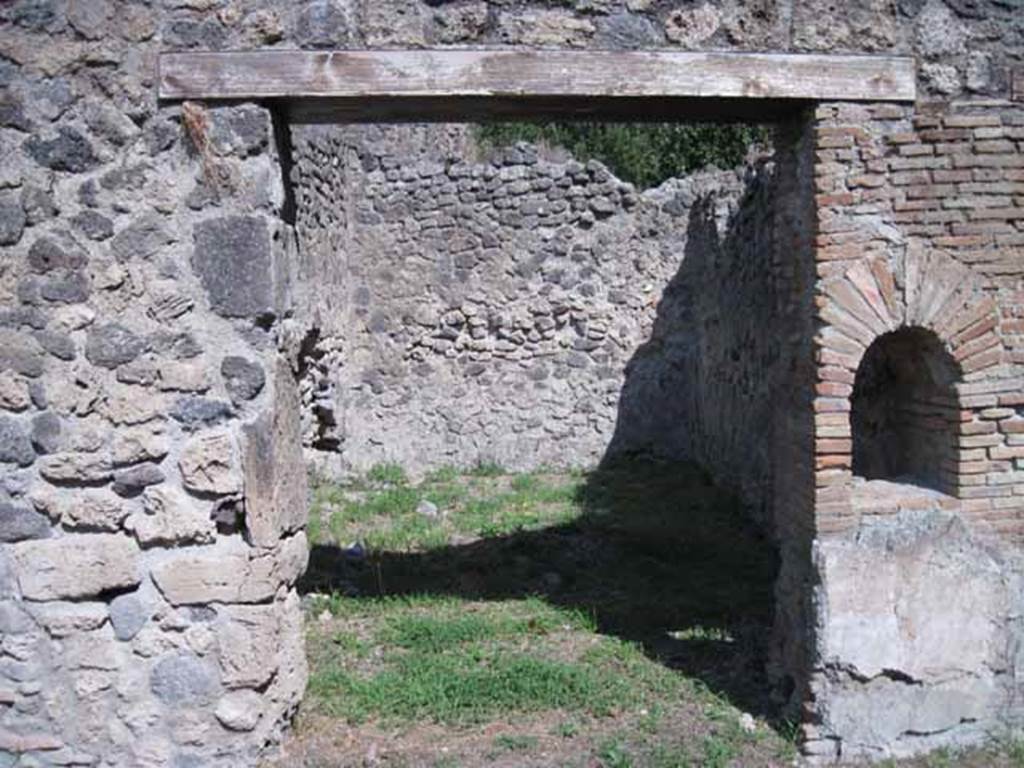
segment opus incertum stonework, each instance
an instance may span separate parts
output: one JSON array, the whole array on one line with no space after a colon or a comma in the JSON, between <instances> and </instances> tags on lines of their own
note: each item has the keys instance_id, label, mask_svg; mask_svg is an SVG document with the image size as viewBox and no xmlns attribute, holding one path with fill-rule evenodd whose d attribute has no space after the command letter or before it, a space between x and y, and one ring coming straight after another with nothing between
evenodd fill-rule
<instances>
[{"instance_id":1,"label":"opus incertum stonework","mask_svg":"<svg viewBox=\"0 0 1024 768\"><path fill-rule=\"evenodd\" d=\"M1024 725L1024 565L1024 9L1018 1L628 0L453 0L12 0L0 15L0 766L249 766L278 742L302 696L306 678L297 580L306 567L306 466L339 473L394 459L414 469L491 460L522 469L545 464L587 466L616 451L648 450L697 460L741 494L781 552L771 670L779 698L802 727L804 753L819 760L897 755L977 741ZM571 109L602 117L742 117L775 124L774 151L736 172L706 172L640 192L604 168L516 146L483 158L471 152L466 127L440 121ZM273 51L242 62L218 51ZM600 76L602 55L624 66ZM735 54L680 60L682 51Z\"/></svg>"}]
</instances>

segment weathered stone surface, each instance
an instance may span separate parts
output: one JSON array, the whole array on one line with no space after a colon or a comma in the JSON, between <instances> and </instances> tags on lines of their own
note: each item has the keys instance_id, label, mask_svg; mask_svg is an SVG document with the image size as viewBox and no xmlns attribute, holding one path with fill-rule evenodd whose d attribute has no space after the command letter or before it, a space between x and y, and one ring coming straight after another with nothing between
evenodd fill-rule
<instances>
[{"instance_id":1,"label":"weathered stone surface","mask_svg":"<svg viewBox=\"0 0 1024 768\"><path fill-rule=\"evenodd\" d=\"M714 35L721 23L721 18L718 10L711 3L705 3L696 7L676 10L670 13L665 23L665 34L671 42L690 48L697 46Z\"/></svg>"},{"instance_id":2,"label":"weathered stone surface","mask_svg":"<svg viewBox=\"0 0 1024 768\"><path fill-rule=\"evenodd\" d=\"M169 448L167 436L161 423L157 422L153 425L128 427L117 432L111 445L111 456L114 464L133 464L146 461L159 461L168 454Z\"/></svg>"},{"instance_id":3,"label":"weathered stone surface","mask_svg":"<svg viewBox=\"0 0 1024 768\"><path fill-rule=\"evenodd\" d=\"M39 164L53 170L77 173L89 170L98 164L98 159L88 140L77 130L68 126L59 126L56 137L47 140L39 136L33 136L26 140L24 147L27 153Z\"/></svg>"},{"instance_id":4,"label":"weathered stone surface","mask_svg":"<svg viewBox=\"0 0 1024 768\"><path fill-rule=\"evenodd\" d=\"M221 374L226 388L232 400L237 403L255 398L262 390L265 384L266 377L262 367L259 363L236 356L229 356L224 358L221 365Z\"/></svg>"},{"instance_id":5,"label":"weathered stone surface","mask_svg":"<svg viewBox=\"0 0 1024 768\"><path fill-rule=\"evenodd\" d=\"M159 371L159 389L166 391L191 392L204 392L210 388L211 384L207 366L200 360L192 362L174 362L161 365Z\"/></svg>"},{"instance_id":6,"label":"weathered stone surface","mask_svg":"<svg viewBox=\"0 0 1024 768\"><path fill-rule=\"evenodd\" d=\"M941 734L985 718L998 684L992 671L1006 666L1007 628L998 618L1013 609L1015 588L996 549L973 537L957 517L938 510L919 510L880 519L865 527L855 539L820 542L815 556L823 580L817 596L823 616L821 648L825 673L814 685L827 705L823 709L823 732L843 734L844 752L862 753L868 745L884 744L895 753L912 750L913 734ZM880 719L872 715L883 705L889 716Z\"/></svg>"},{"instance_id":7,"label":"weathered stone surface","mask_svg":"<svg viewBox=\"0 0 1024 768\"><path fill-rule=\"evenodd\" d=\"M965 30L956 16L942 0L929 0L916 19L916 36L919 49L927 58L960 53L964 50Z\"/></svg>"},{"instance_id":8,"label":"weathered stone surface","mask_svg":"<svg viewBox=\"0 0 1024 768\"><path fill-rule=\"evenodd\" d=\"M191 543L208 543L214 541L215 529L206 504L191 499L182 492L169 486L147 487L142 496L143 512L132 515L126 522L126 528L134 533L141 545L148 547L157 545L176 546Z\"/></svg>"},{"instance_id":9,"label":"weathered stone surface","mask_svg":"<svg viewBox=\"0 0 1024 768\"><path fill-rule=\"evenodd\" d=\"M331 48L342 47L349 42L353 32L352 27L354 23L354 11L350 0L314 0L297 7L292 24L292 33L296 43L302 48Z\"/></svg>"},{"instance_id":10,"label":"weathered stone surface","mask_svg":"<svg viewBox=\"0 0 1024 768\"><path fill-rule=\"evenodd\" d=\"M86 100L84 111L85 120L92 133L115 145L120 146L127 144L140 134L139 129L132 120L113 104L100 99L93 98Z\"/></svg>"},{"instance_id":11,"label":"weathered stone surface","mask_svg":"<svg viewBox=\"0 0 1024 768\"><path fill-rule=\"evenodd\" d=\"M147 314L155 320L161 323L165 323L175 319L191 311L195 303L193 298L183 291L175 281L161 281L150 285L149 291L152 301L151 307L147 310Z\"/></svg>"},{"instance_id":12,"label":"weathered stone surface","mask_svg":"<svg viewBox=\"0 0 1024 768\"><path fill-rule=\"evenodd\" d=\"M85 302L91 294L91 286L88 276L81 272L60 271L40 278L37 283L39 292L39 296L42 301L53 303L72 304Z\"/></svg>"},{"instance_id":13,"label":"weathered stone surface","mask_svg":"<svg viewBox=\"0 0 1024 768\"><path fill-rule=\"evenodd\" d=\"M16 575L14 571L13 563L9 553L5 551L0 551L0 599L7 599L17 596L18 589Z\"/></svg>"},{"instance_id":14,"label":"weathered stone surface","mask_svg":"<svg viewBox=\"0 0 1024 768\"><path fill-rule=\"evenodd\" d=\"M274 313L273 292L273 270L270 235L266 220L256 216L229 216L204 221L195 226L192 265L208 294L211 307L218 314L228 317L257 317Z\"/></svg>"},{"instance_id":15,"label":"weathered stone surface","mask_svg":"<svg viewBox=\"0 0 1024 768\"><path fill-rule=\"evenodd\" d=\"M5 752L12 755L24 753L37 752L49 753L61 749L64 745L64 741L49 733L41 732L16 733L0 727L0 752Z\"/></svg>"},{"instance_id":16,"label":"weathered stone surface","mask_svg":"<svg viewBox=\"0 0 1024 768\"><path fill-rule=\"evenodd\" d=\"M33 417L31 424L31 442L37 453L42 454L54 453L61 448L61 434L62 430L60 417L50 411Z\"/></svg>"},{"instance_id":17,"label":"weathered stone surface","mask_svg":"<svg viewBox=\"0 0 1024 768\"><path fill-rule=\"evenodd\" d=\"M869 679L890 672L914 680L937 680L995 664L1004 642L993 620L980 618L1001 616L1010 606L1001 563L982 546L973 543L961 523L943 512L902 513L898 519L881 521L862 533L857 544L833 543L821 545L823 596L830 616L823 641L824 658ZM942 631L942 627L958 627L956 632ZM868 581L873 585L869 591L861 586Z\"/></svg>"},{"instance_id":18,"label":"weathered stone surface","mask_svg":"<svg viewBox=\"0 0 1024 768\"><path fill-rule=\"evenodd\" d=\"M275 554L276 560L276 574L284 583L290 586L295 584L299 578L306 570L309 558L309 546L307 538L303 530L281 541Z\"/></svg>"},{"instance_id":19,"label":"weathered stone surface","mask_svg":"<svg viewBox=\"0 0 1024 768\"><path fill-rule=\"evenodd\" d=\"M466 42L477 39L484 33L488 18L488 3L482 0L457 5L445 4L434 9L432 16L435 29L434 34L439 42L445 43Z\"/></svg>"},{"instance_id":20,"label":"weathered stone surface","mask_svg":"<svg viewBox=\"0 0 1024 768\"><path fill-rule=\"evenodd\" d=\"M117 531L130 511L125 501L106 489L88 488L84 489L74 488L66 490L39 491L32 494L31 499L36 508L43 512L51 519L59 522L65 528L77 530L102 531Z\"/></svg>"},{"instance_id":21,"label":"weathered stone surface","mask_svg":"<svg viewBox=\"0 0 1024 768\"><path fill-rule=\"evenodd\" d=\"M7 635L17 635L29 632L34 628L31 614L23 608L23 604L13 601L0 601L0 633Z\"/></svg>"},{"instance_id":22,"label":"weathered stone surface","mask_svg":"<svg viewBox=\"0 0 1024 768\"><path fill-rule=\"evenodd\" d=\"M596 26L588 19L578 17L569 10L555 9L536 9L503 16L501 22L504 34L508 42L522 44L529 46L555 46L584 47L594 34Z\"/></svg>"},{"instance_id":23,"label":"weathered stone surface","mask_svg":"<svg viewBox=\"0 0 1024 768\"><path fill-rule=\"evenodd\" d=\"M291 372L286 362L278 360L275 370L273 410L260 416L255 423L246 426L244 432L243 463L245 478L246 525L252 540L257 546L272 546L283 534L299 529L306 521L307 476L303 467L298 397Z\"/></svg>"},{"instance_id":24,"label":"weathered stone surface","mask_svg":"<svg viewBox=\"0 0 1024 768\"><path fill-rule=\"evenodd\" d=\"M127 537L115 534L82 534L42 540L20 542L12 546L14 568L21 592L27 600L55 600L93 597L109 590L133 587L140 582L136 561L138 546Z\"/></svg>"},{"instance_id":25,"label":"weathered stone surface","mask_svg":"<svg viewBox=\"0 0 1024 768\"><path fill-rule=\"evenodd\" d=\"M46 629L52 637L61 638L98 629L107 621L107 609L105 604L85 602L49 602L47 603L26 603L26 607L36 622Z\"/></svg>"},{"instance_id":26,"label":"weathered stone surface","mask_svg":"<svg viewBox=\"0 0 1024 768\"><path fill-rule=\"evenodd\" d=\"M21 466L29 466L35 461L36 453L27 432L19 421L11 417L0 415L0 463L12 463Z\"/></svg>"},{"instance_id":27,"label":"weathered stone surface","mask_svg":"<svg viewBox=\"0 0 1024 768\"><path fill-rule=\"evenodd\" d=\"M221 662L223 684L228 688L251 688L263 686L277 672L278 658L277 653L280 629L278 612L274 606L231 606L224 609L224 621L216 628L217 645Z\"/></svg>"},{"instance_id":28,"label":"weathered stone surface","mask_svg":"<svg viewBox=\"0 0 1024 768\"><path fill-rule=\"evenodd\" d=\"M213 426L223 421L232 415L232 409L229 403L219 400L193 396L179 399L174 405L170 412L170 416L188 430L193 430L206 426Z\"/></svg>"},{"instance_id":29,"label":"weathered stone surface","mask_svg":"<svg viewBox=\"0 0 1024 768\"><path fill-rule=\"evenodd\" d=\"M216 108L210 111L210 130L209 134L211 149L221 155L235 155L241 157L260 153L266 149L270 138L270 117L266 109L251 103L237 106Z\"/></svg>"},{"instance_id":30,"label":"weathered stone surface","mask_svg":"<svg viewBox=\"0 0 1024 768\"><path fill-rule=\"evenodd\" d=\"M25 213L28 226L34 226L54 218L60 213L52 192L52 186L48 183L44 186L29 184L22 189L21 200Z\"/></svg>"},{"instance_id":31,"label":"weathered stone surface","mask_svg":"<svg viewBox=\"0 0 1024 768\"><path fill-rule=\"evenodd\" d=\"M43 372L43 352L39 344L28 334L3 328L0 328L0 371L7 370L34 378L40 376Z\"/></svg>"},{"instance_id":32,"label":"weathered stone surface","mask_svg":"<svg viewBox=\"0 0 1024 768\"><path fill-rule=\"evenodd\" d=\"M109 608L109 617L116 639L126 641L133 639L148 619L150 612L145 602L139 596L137 592L118 596L111 601Z\"/></svg>"},{"instance_id":33,"label":"weathered stone surface","mask_svg":"<svg viewBox=\"0 0 1024 768\"><path fill-rule=\"evenodd\" d=\"M110 323L89 328L85 349L85 357L93 364L105 368L112 369L135 360L146 348L146 341L121 323Z\"/></svg>"},{"instance_id":34,"label":"weathered stone surface","mask_svg":"<svg viewBox=\"0 0 1024 768\"><path fill-rule=\"evenodd\" d=\"M113 473L113 481L112 490L120 496L128 497L135 496L148 487L160 484L164 481L165 476L159 465L149 462L118 470Z\"/></svg>"},{"instance_id":35,"label":"weathered stone surface","mask_svg":"<svg viewBox=\"0 0 1024 768\"><path fill-rule=\"evenodd\" d=\"M160 419L165 415L165 400L151 391L146 397L138 397L138 390L131 387L123 387L119 385L110 385L105 388L103 399L98 410L103 416L118 425L137 425Z\"/></svg>"},{"instance_id":36,"label":"weathered stone surface","mask_svg":"<svg viewBox=\"0 0 1024 768\"><path fill-rule=\"evenodd\" d=\"M234 442L229 434L224 432L199 435L186 444L179 460L179 467L185 487L195 492L222 495L237 493L242 490L241 474L236 457Z\"/></svg>"},{"instance_id":37,"label":"weathered stone surface","mask_svg":"<svg viewBox=\"0 0 1024 768\"><path fill-rule=\"evenodd\" d=\"M113 236L113 223L110 219L96 211L89 209L84 209L74 216L71 223L89 239L96 241L103 241Z\"/></svg>"},{"instance_id":38,"label":"weathered stone surface","mask_svg":"<svg viewBox=\"0 0 1024 768\"><path fill-rule=\"evenodd\" d=\"M219 701L215 713L217 719L228 729L238 731L250 731L255 728L266 706L262 698L257 692L250 690L238 690L227 694Z\"/></svg>"},{"instance_id":39,"label":"weathered stone surface","mask_svg":"<svg viewBox=\"0 0 1024 768\"><path fill-rule=\"evenodd\" d=\"M31 403L28 384L24 379L10 371L0 371L0 409L15 412L27 409Z\"/></svg>"},{"instance_id":40,"label":"weathered stone surface","mask_svg":"<svg viewBox=\"0 0 1024 768\"><path fill-rule=\"evenodd\" d=\"M15 196L8 194L0 195L0 246L11 246L16 244L20 241L25 227L26 219L22 204Z\"/></svg>"},{"instance_id":41,"label":"weathered stone surface","mask_svg":"<svg viewBox=\"0 0 1024 768\"><path fill-rule=\"evenodd\" d=\"M30 539L38 539L45 538L50 535L50 527L47 519L33 510L4 501L0 501L0 542L15 542Z\"/></svg>"},{"instance_id":42,"label":"weathered stone surface","mask_svg":"<svg viewBox=\"0 0 1024 768\"><path fill-rule=\"evenodd\" d=\"M150 259L155 255L165 246L173 242L173 238L158 214L146 214L115 235L110 243L111 251L120 262L127 262L133 259Z\"/></svg>"},{"instance_id":43,"label":"weathered stone surface","mask_svg":"<svg viewBox=\"0 0 1024 768\"><path fill-rule=\"evenodd\" d=\"M53 330L47 329L34 332L34 336L39 343L48 353L57 358L66 361L71 361L75 359L76 355L76 350L74 341L69 335Z\"/></svg>"},{"instance_id":44,"label":"weathered stone surface","mask_svg":"<svg viewBox=\"0 0 1024 768\"><path fill-rule=\"evenodd\" d=\"M30 268L37 273L41 274L57 270L74 270L85 266L88 260L87 254L65 233L63 236L43 236L35 240L29 249L27 257Z\"/></svg>"},{"instance_id":45,"label":"weathered stone surface","mask_svg":"<svg viewBox=\"0 0 1024 768\"><path fill-rule=\"evenodd\" d=\"M651 19L627 13L615 13L598 22L598 36L605 41L611 48L622 49L628 49L663 44L664 40L664 35Z\"/></svg>"},{"instance_id":46,"label":"weathered stone surface","mask_svg":"<svg viewBox=\"0 0 1024 768\"><path fill-rule=\"evenodd\" d=\"M164 656L154 665L150 678L150 690L160 701L172 706L193 706L207 701L216 695L219 689L215 669L211 663L189 652L183 651Z\"/></svg>"},{"instance_id":47,"label":"weathered stone surface","mask_svg":"<svg viewBox=\"0 0 1024 768\"><path fill-rule=\"evenodd\" d=\"M277 570L278 564L272 556L252 559L244 547L225 541L209 552L184 554L158 564L152 571L153 580L166 599L174 605L204 604L212 602L241 603L261 602L271 599L282 582Z\"/></svg>"}]
</instances>

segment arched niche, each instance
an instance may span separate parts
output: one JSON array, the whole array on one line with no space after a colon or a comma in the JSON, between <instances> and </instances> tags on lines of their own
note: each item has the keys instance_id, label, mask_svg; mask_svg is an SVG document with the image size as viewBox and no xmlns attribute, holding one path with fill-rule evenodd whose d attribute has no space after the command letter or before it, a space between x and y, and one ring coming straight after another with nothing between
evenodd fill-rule
<instances>
[{"instance_id":1,"label":"arched niche","mask_svg":"<svg viewBox=\"0 0 1024 768\"><path fill-rule=\"evenodd\" d=\"M960 378L959 366L936 334L924 328L911 326L880 335L868 347L857 369L851 399L852 467L854 475L869 480L883 480L926 487L951 495L956 495L956 465L959 410L954 385Z\"/></svg>"}]
</instances>

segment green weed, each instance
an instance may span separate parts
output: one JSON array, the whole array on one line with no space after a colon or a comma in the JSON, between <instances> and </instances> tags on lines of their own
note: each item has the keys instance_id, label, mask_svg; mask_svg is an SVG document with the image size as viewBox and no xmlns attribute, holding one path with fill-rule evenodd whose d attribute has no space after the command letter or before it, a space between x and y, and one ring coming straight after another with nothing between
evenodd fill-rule
<instances>
[{"instance_id":1,"label":"green weed","mask_svg":"<svg viewBox=\"0 0 1024 768\"><path fill-rule=\"evenodd\" d=\"M495 737L494 741L494 745L501 750L509 752L521 752L528 751L535 748L538 744L538 740L535 736L507 734L502 734Z\"/></svg>"},{"instance_id":2,"label":"green weed","mask_svg":"<svg viewBox=\"0 0 1024 768\"><path fill-rule=\"evenodd\" d=\"M574 721L564 721L555 726L554 733L562 738L569 739L575 737L580 731L579 727Z\"/></svg>"},{"instance_id":3,"label":"green weed","mask_svg":"<svg viewBox=\"0 0 1024 768\"><path fill-rule=\"evenodd\" d=\"M702 764L703 768L725 768L737 756L738 752L736 745L729 739L717 734L706 736L703 742L703 759Z\"/></svg>"},{"instance_id":4,"label":"green weed","mask_svg":"<svg viewBox=\"0 0 1024 768\"><path fill-rule=\"evenodd\" d=\"M468 474L474 477L497 477L506 474L505 469L499 463L492 461L480 461L470 469Z\"/></svg>"},{"instance_id":5,"label":"green weed","mask_svg":"<svg viewBox=\"0 0 1024 768\"><path fill-rule=\"evenodd\" d=\"M373 483L383 485L401 486L407 484L407 476L404 469L400 465L393 463L382 463L374 465L368 472L366 476L367 480Z\"/></svg>"},{"instance_id":6,"label":"green weed","mask_svg":"<svg viewBox=\"0 0 1024 768\"><path fill-rule=\"evenodd\" d=\"M602 768L633 768L633 762L631 756L620 738L612 738L605 741L599 748L597 752L597 756L601 762Z\"/></svg>"}]
</instances>

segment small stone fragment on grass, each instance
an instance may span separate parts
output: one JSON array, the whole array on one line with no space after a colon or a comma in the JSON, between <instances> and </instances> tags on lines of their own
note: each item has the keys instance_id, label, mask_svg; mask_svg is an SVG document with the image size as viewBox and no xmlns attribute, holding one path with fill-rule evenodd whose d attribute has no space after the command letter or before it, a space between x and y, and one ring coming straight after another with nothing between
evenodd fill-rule
<instances>
[{"instance_id":1,"label":"small stone fragment on grass","mask_svg":"<svg viewBox=\"0 0 1024 768\"><path fill-rule=\"evenodd\" d=\"M423 498L418 504L416 508L416 513L429 518L437 518L439 515L439 510L436 504Z\"/></svg>"},{"instance_id":2,"label":"small stone fragment on grass","mask_svg":"<svg viewBox=\"0 0 1024 768\"><path fill-rule=\"evenodd\" d=\"M755 732L757 727L754 717L749 713L742 713L739 718L739 725L742 731L749 734Z\"/></svg>"}]
</instances>

